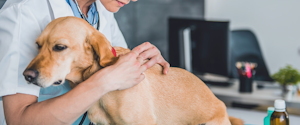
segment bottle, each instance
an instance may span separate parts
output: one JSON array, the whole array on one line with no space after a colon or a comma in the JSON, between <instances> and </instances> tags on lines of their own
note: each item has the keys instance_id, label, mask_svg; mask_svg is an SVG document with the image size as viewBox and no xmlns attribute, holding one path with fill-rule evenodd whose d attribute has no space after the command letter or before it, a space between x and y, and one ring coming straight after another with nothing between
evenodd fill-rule
<instances>
[{"instance_id":1,"label":"bottle","mask_svg":"<svg viewBox=\"0 0 300 125\"><path fill-rule=\"evenodd\" d=\"M268 107L268 112L267 110L268 115L264 118L264 125L270 125L270 120L271 116L275 109L274 107Z\"/></svg>"},{"instance_id":2,"label":"bottle","mask_svg":"<svg viewBox=\"0 0 300 125\"><path fill-rule=\"evenodd\" d=\"M287 111L286 113L286 108L285 101L283 100L278 100L280 99L276 100L275 99L274 106L275 110L272 114L270 120L270 125L289 125L289 119Z\"/></svg>"}]
</instances>

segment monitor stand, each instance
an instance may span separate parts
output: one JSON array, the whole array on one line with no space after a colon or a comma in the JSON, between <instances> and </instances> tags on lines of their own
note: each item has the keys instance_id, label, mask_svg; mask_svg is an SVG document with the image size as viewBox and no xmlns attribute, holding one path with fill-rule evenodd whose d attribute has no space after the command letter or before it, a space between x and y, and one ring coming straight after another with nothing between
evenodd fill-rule
<instances>
[{"instance_id":1,"label":"monitor stand","mask_svg":"<svg viewBox=\"0 0 300 125\"><path fill-rule=\"evenodd\" d=\"M181 58L180 60L184 60L180 62L182 67L184 67L187 71L192 72L192 57L191 40L191 29L192 28L188 27L186 28L185 28L179 32L180 35L178 36L181 36L181 40L182 40L184 41L179 43L183 43L183 50L181 50L179 51L181 52L183 51L183 59Z\"/></svg>"},{"instance_id":2,"label":"monitor stand","mask_svg":"<svg viewBox=\"0 0 300 125\"><path fill-rule=\"evenodd\" d=\"M200 78L203 82L209 86L220 86L227 87L232 85L234 81L232 80L234 79L228 79L230 78L214 74L207 73L200 75L196 74L196 76Z\"/></svg>"}]
</instances>

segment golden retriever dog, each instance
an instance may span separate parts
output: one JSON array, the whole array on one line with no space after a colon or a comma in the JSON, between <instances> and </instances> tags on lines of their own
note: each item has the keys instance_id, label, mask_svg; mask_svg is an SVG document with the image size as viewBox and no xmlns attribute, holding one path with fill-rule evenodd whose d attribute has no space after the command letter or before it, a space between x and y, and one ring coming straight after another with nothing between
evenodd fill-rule
<instances>
[{"instance_id":1,"label":"golden retriever dog","mask_svg":"<svg viewBox=\"0 0 300 125\"><path fill-rule=\"evenodd\" d=\"M106 94L88 110L88 116L91 122L98 125L231 125L229 124L240 125L244 123L241 120L228 116L225 104L217 98L203 82L197 77L191 73L183 69L171 67L167 75L162 74L162 67L157 64L144 72L146 77L141 83L129 89L113 91ZM76 17L64 17L53 20L43 31L36 41L39 47L39 53L31 62L28 66L25 71L32 70L38 74L37 79L25 78L32 83L42 87L47 87L51 85L58 85L63 83L65 79L69 81L71 87L75 87L78 84L87 79L94 73L104 67L114 64L118 59L112 52L112 46L105 36L98 31L85 21ZM117 55L124 54L131 51L120 47L114 47L116 51Z\"/></svg>"}]
</instances>

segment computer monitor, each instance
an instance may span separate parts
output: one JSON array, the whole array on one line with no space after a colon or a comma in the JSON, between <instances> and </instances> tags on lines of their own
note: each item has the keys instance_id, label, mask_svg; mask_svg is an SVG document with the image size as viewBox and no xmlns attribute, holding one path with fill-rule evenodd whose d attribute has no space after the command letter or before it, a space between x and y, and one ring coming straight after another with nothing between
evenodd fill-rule
<instances>
[{"instance_id":1,"label":"computer monitor","mask_svg":"<svg viewBox=\"0 0 300 125\"><path fill-rule=\"evenodd\" d=\"M195 74L199 74L210 73L228 77L230 76L231 65L229 65L229 51L228 47L229 35L229 21L211 21L200 19L191 19L173 18L169 18L169 61L171 66L184 68L190 71Z\"/></svg>"}]
</instances>

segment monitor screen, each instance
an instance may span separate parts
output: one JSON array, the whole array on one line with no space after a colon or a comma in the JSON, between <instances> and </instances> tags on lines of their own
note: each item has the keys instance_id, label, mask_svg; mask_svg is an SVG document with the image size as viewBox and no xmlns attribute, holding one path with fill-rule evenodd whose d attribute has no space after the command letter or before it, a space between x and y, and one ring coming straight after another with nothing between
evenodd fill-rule
<instances>
[{"instance_id":1,"label":"monitor screen","mask_svg":"<svg viewBox=\"0 0 300 125\"><path fill-rule=\"evenodd\" d=\"M228 77L230 73L230 67L228 59L229 51L228 47L229 35L229 21L210 21L199 19L191 19L173 18L169 18L169 61L172 66L176 67L187 68L186 63L191 63L192 72L196 74L210 73ZM186 58L187 54L184 54L186 49L186 45L189 45L190 53L190 58ZM188 37L190 44L185 44L187 37ZM189 62L183 61L186 59L192 60ZM186 29L189 30L188 34L185 33Z\"/></svg>"}]
</instances>

